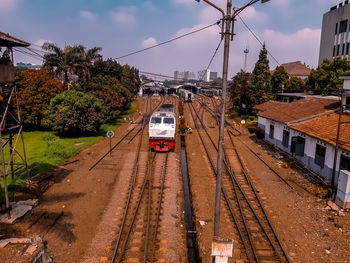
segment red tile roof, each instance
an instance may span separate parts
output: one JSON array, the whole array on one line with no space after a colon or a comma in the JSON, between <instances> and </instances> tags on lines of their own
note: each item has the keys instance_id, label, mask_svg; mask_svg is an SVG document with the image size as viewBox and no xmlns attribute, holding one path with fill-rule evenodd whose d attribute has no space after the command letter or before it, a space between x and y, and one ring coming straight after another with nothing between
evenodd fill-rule
<instances>
[{"instance_id":1,"label":"red tile roof","mask_svg":"<svg viewBox=\"0 0 350 263\"><path fill-rule=\"evenodd\" d=\"M292 125L291 128L293 129L309 135L327 142L335 146L336 142L337 129L339 117L339 114L335 113L331 113L331 114L309 121L300 124ZM346 150L350 151L350 114L343 114L341 121L342 122L339 135L340 135L339 140L339 147Z\"/></svg>"},{"instance_id":2,"label":"red tile roof","mask_svg":"<svg viewBox=\"0 0 350 263\"><path fill-rule=\"evenodd\" d=\"M305 98L290 103L276 102L271 101L255 106L254 109L258 110L258 116L266 118L272 120L284 123L288 123L300 120L304 120L311 117L315 117L318 115L323 114L330 111L333 111L339 107L339 101L337 100L316 98Z\"/></svg>"},{"instance_id":3,"label":"red tile roof","mask_svg":"<svg viewBox=\"0 0 350 263\"><path fill-rule=\"evenodd\" d=\"M281 65L285 70L290 77L306 77L310 75L311 71L311 69L306 66L307 65L301 63L300 61L296 61L296 62L285 63Z\"/></svg>"}]
</instances>

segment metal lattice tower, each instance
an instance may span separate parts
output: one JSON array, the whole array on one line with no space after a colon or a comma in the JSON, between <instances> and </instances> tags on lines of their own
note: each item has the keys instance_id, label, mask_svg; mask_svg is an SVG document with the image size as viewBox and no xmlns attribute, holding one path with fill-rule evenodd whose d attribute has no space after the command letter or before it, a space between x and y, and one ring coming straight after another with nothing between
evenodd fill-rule
<instances>
[{"instance_id":1,"label":"metal lattice tower","mask_svg":"<svg viewBox=\"0 0 350 263\"><path fill-rule=\"evenodd\" d=\"M7 185L7 178L10 174L13 180L15 174L28 174L28 170L23 135L23 128L17 99L13 61L13 47L26 47L30 44L6 34L0 32L0 46L2 51L2 55L0 58L0 135L0 159L1 169L0 173L3 179L6 207L9 218L10 216L10 209Z\"/></svg>"}]
</instances>

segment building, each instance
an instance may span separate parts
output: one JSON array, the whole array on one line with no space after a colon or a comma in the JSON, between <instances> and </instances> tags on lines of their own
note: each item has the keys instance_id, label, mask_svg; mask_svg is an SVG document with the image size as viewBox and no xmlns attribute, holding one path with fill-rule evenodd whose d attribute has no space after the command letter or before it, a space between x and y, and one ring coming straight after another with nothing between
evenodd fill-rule
<instances>
[{"instance_id":1,"label":"building","mask_svg":"<svg viewBox=\"0 0 350 263\"><path fill-rule=\"evenodd\" d=\"M198 76L198 80L200 81L209 82L210 80L210 70L200 70L197 75Z\"/></svg>"},{"instance_id":2,"label":"building","mask_svg":"<svg viewBox=\"0 0 350 263\"><path fill-rule=\"evenodd\" d=\"M184 80L196 80L196 76L194 72L186 71L184 71Z\"/></svg>"},{"instance_id":3,"label":"building","mask_svg":"<svg viewBox=\"0 0 350 263\"><path fill-rule=\"evenodd\" d=\"M258 112L258 126L265 131L265 140L273 144L280 149L291 155L305 165L305 167L317 174L327 184L331 183L337 133L337 129L339 117L339 100L315 98L306 98L289 103L270 101L254 107ZM350 171L350 88L348 96L342 99L346 104L344 113L342 116L342 122L339 139L339 148L337 152L336 169L337 177L341 169Z\"/></svg>"},{"instance_id":4,"label":"building","mask_svg":"<svg viewBox=\"0 0 350 263\"><path fill-rule=\"evenodd\" d=\"M174 79L177 80L195 80L196 78L196 76L194 72L186 71L181 72L179 71L174 71Z\"/></svg>"},{"instance_id":5,"label":"building","mask_svg":"<svg viewBox=\"0 0 350 263\"><path fill-rule=\"evenodd\" d=\"M20 62L16 64L17 67L21 67L30 69L34 69L38 70L41 69L42 66L40 65L28 63L27 63Z\"/></svg>"},{"instance_id":6,"label":"building","mask_svg":"<svg viewBox=\"0 0 350 263\"><path fill-rule=\"evenodd\" d=\"M210 72L210 81L212 81L218 78L218 73L216 72Z\"/></svg>"},{"instance_id":7,"label":"building","mask_svg":"<svg viewBox=\"0 0 350 263\"><path fill-rule=\"evenodd\" d=\"M324 59L332 59L335 57L349 58L350 46L350 34L349 29L350 9L349 0L341 2L337 5L332 7L328 12L323 15L320 47L319 60L320 65Z\"/></svg>"},{"instance_id":8,"label":"building","mask_svg":"<svg viewBox=\"0 0 350 263\"><path fill-rule=\"evenodd\" d=\"M295 61L297 62L293 62L285 63L281 65L284 69L290 78L295 77L302 79L307 79L311 72L311 69L300 61ZM274 71L270 72L273 73Z\"/></svg>"},{"instance_id":9,"label":"building","mask_svg":"<svg viewBox=\"0 0 350 263\"><path fill-rule=\"evenodd\" d=\"M184 78L184 72L176 71L174 71L174 79L177 80L183 80Z\"/></svg>"},{"instance_id":10,"label":"building","mask_svg":"<svg viewBox=\"0 0 350 263\"><path fill-rule=\"evenodd\" d=\"M328 99L339 100L339 96L329 96L317 95L312 92L304 91L306 92L287 93L289 92L278 93L274 94L276 95L276 100L282 102L291 102L305 98L315 98Z\"/></svg>"}]
</instances>

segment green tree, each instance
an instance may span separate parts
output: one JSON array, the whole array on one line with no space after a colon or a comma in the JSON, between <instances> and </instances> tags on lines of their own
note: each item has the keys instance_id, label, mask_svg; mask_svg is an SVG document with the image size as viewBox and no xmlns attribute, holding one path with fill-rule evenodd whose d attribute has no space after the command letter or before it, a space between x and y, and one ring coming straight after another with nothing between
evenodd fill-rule
<instances>
[{"instance_id":1,"label":"green tree","mask_svg":"<svg viewBox=\"0 0 350 263\"><path fill-rule=\"evenodd\" d=\"M350 70L350 62L345 58L341 58L337 57L333 61L327 60L329 59L324 60L322 64L318 66L317 70L312 70L310 75L306 81L306 88L310 90L320 90L324 95L331 91L338 91L342 86L342 80L339 79L340 76L344 75L346 71Z\"/></svg>"},{"instance_id":2,"label":"green tree","mask_svg":"<svg viewBox=\"0 0 350 263\"><path fill-rule=\"evenodd\" d=\"M286 88L288 83L289 77L283 66L277 66L273 74L272 73L271 82L272 90L273 94L278 93L282 91L282 88Z\"/></svg>"},{"instance_id":3,"label":"green tree","mask_svg":"<svg viewBox=\"0 0 350 263\"><path fill-rule=\"evenodd\" d=\"M252 104L251 99L250 99L252 95L250 91L249 86L251 79L251 73L242 70L236 74L229 86L230 99L232 103L232 108L240 114L246 114L251 112Z\"/></svg>"},{"instance_id":4,"label":"green tree","mask_svg":"<svg viewBox=\"0 0 350 263\"><path fill-rule=\"evenodd\" d=\"M67 46L62 50L58 45L51 43L44 43L43 48L44 49L50 52L50 53L44 55L44 61L43 68L51 71L57 76L61 76L63 73L64 79L64 86L67 90L69 81L68 77L68 73L77 74L84 84L84 90L87 85L90 79L91 73L90 73L92 65L98 60L102 60L102 56L98 53L102 50L100 47L95 47L88 49L82 45Z\"/></svg>"},{"instance_id":5,"label":"green tree","mask_svg":"<svg viewBox=\"0 0 350 263\"><path fill-rule=\"evenodd\" d=\"M57 94L63 91L63 87L61 82L57 79L52 76L48 71L44 70L26 70L19 73L18 78L16 82L18 89L18 101L23 121L27 124L34 125L39 128L44 117L44 114L49 104L51 99Z\"/></svg>"},{"instance_id":6,"label":"green tree","mask_svg":"<svg viewBox=\"0 0 350 263\"><path fill-rule=\"evenodd\" d=\"M74 90L65 91L52 98L46 114L47 116L47 125L53 130L57 131L62 134L74 135L94 133L98 130L101 124L101 120L103 117L101 111L102 105L102 101L98 99L91 93L86 93Z\"/></svg>"},{"instance_id":7,"label":"green tree","mask_svg":"<svg viewBox=\"0 0 350 263\"><path fill-rule=\"evenodd\" d=\"M251 90L251 99L253 105L259 104L269 100L273 98L272 94L271 81L271 77L269 65L269 61L267 57L267 51L264 44L260 52L258 61L256 63L254 69L252 73L251 81L249 87Z\"/></svg>"},{"instance_id":8,"label":"green tree","mask_svg":"<svg viewBox=\"0 0 350 263\"><path fill-rule=\"evenodd\" d=\"M292 77L288 82L286 87L285 90L287 91L291 91L295 92L298 91L304 91L306 86L305 85L305 81L301 79L296 77Z\"/></svg>"}]
</instances>

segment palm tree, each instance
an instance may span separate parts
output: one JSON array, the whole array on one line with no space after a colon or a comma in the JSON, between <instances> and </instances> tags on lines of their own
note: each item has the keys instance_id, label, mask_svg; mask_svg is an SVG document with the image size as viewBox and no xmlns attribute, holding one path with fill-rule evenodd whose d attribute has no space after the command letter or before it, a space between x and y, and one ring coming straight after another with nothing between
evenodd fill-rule
<instances>
[{"instance_id":1,"label":"palm tree","mask_svg":"<svg viewBox=\"0 0 350 263\"><path fill-rule=\"evenodd\" d=\"M46 69L50 70L52 72L57 76L60 76L63 72L64 76L64 83L63 85L64 89L68 89L68 73L71 69L70 64L68 51L67 46L65 49L61 49L57 44L47 42L43 44L42 48L45 50L49 51L50 53L44 55L44 59L43 68Z\"/></svg>"},{"instance_id":2,"label":"palm tree","mask_svg":"<svg viewBox=\"0 0 350 263\"><path fill-rule=\"evenodd\" d=\"M76 74L83 79L84 85L84 91L87 85L90 80L90 69L94 62L102 58L102 56L98 53L103 49L99 47L94 47L88 50L82 45L66 46L63 50L55 44L51 43L44 43L43 48L51 53L45 55L43 68L48 69L58 75L64 74L64 88L67 89L69 80L68 79L68 73Z\"/></svg>"}]
</instances>

